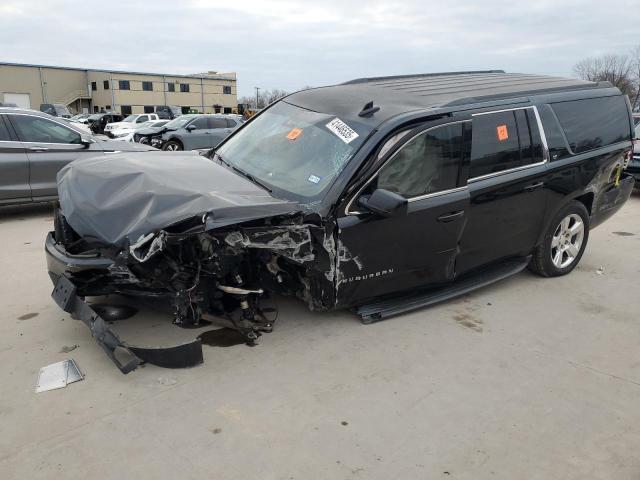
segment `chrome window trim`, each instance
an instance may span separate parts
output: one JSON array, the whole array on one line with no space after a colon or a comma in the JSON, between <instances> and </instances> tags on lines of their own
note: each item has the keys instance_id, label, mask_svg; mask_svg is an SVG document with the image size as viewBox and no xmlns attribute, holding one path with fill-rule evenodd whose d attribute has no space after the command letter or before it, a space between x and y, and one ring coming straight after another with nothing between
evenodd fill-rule
<instances>
[{"instance_id":1,"label":"chrome window trim","mask_svg":"<svg viewBox=\"0 0 640 480\"><path fill-rule=\"evenodd\" d=\"M535 106L528 106L488 111L472 114L472 117L491 114L500 113L519 110L532 109L538 126L543 150L543 159L542 161L501 171L470 178L467 180L467 184L474 183L485 179L516 172L543 165L549 162L549 150L546 137L540 116L537 107Z\"/></svg>"},{"instance_id":2,"label":"chrome window trim","mask_svg":"<svg viewBox=\"0 0 640 480\"><path fill-rule=\"evenodd\" d=\"M58 121L45 117L41 115L36 115L28 113L20 112L12 112L10 113L2 113L8 116L13 115L18 115L34 117L43 119L51 122L61 126L66 129L78 134L81 138L83 135L87 135L85 131L81 133ZM16 140L15 142L26 144L47 145L59 145L82 146L82 144L67 143L45 142L34 142L28 141ZM14 132L17 134L19 132Z\"/></svg>"},{"instance_id":3,"label":"chrome window trim","mask_svg":"<svg viewBox=\"0 0 640 480\"><path fill-rule=\"evenodd\" d=\"M360 194L377 176L384 167L415 138L431 130L442 127L467 122L471 122L471 120L460 120L436 125L421 131L408 138L402 147L395 152L376 170L362 187L355 193L347 204L344 210L346 216L359 215L364 214L365 212L350 210L354 201ZM409 203L427 198L439 196L464 190L468 187L466 186L467 185L455 188L412 197L407 199Z\"/></svg>"}]
</instances>

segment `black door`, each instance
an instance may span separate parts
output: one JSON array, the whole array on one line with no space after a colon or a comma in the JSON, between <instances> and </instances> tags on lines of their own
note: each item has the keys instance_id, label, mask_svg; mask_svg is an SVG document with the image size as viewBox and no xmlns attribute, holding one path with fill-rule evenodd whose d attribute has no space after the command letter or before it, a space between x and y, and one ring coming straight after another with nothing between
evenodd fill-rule
<instances>
[{"instance_id":1,"label":"black door","mask_svg":"<svg viewBox=\"0 0 640 480\"><path fill-rule=\"evenodd\" d=\"M392 153L373 177L353 199L344 216L338 219L337 303L341 306L354 305L378 296L425 285L444 283L453 280L458 241L465 224L469 198L466 187L461 184L461 167L465 153L464 133L467 122L455 122L408 132L401 141L405 143ZM408 199L408 213L403 216L387 218L368 212L358 205L358 198L368 195L378 188L395 192Z\"/></svg>"},{"instance_id":2,"label":"black door","mask_svg":"<svg viewBox=\"0 0 640 480\"><path fill-rule=\"evenodd\" d=\"M528 107L496 112L484 112L472 116L472 144L468 183L470 202L467 223L460 242L460 254L457 260L456 271L460 274L502 258L528 255L533 249L539 236L545 214L547 195L547 168L544 135L534 108Z\"/></svg>"}]
</instances>

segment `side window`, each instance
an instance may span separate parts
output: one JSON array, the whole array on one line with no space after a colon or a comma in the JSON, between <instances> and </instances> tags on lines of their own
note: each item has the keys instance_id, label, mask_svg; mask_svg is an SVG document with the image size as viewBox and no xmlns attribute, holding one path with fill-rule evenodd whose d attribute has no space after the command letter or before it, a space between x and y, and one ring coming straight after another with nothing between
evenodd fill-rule
<instances>
[{"instance_id":1,"label":"side window","mask_svg":"<svg viewBox=\"0 0 640 480\"><path fill-rule=\"evenodd\" d=\"M40 117L23 115L13 115L11 121L15 128L21 141L25 142L46 143L80 144L80 134L59 124Z\"/></svg>"},{"instance_id":2,"label":"side window","mask_svg":"<svg viewBox=\"0 0 640 480\"><path fill-rule=\"evenodd\" d=\"M147 115L143 115L139 117L138 117L136 121L136 123L143 123L149 120L149 117Z\"/></svg>"},{"instance_id":3,"label":"side window","mask_svg":"<svg viewBox=\"0 0 640 480\"><path fill-rule=\"evenodd\" d=\"M209 123L209 128L214 129L227 128L227 124L226 119L222 118L211 117Z\"/></svg>"},{"instance_id":4,"label":"side window","mask_svg":"<svg viewBox=\"0 0 640 480\"><path fill-rule=\"evenodd\" d=\"M408 198L434 193L458 187L458 181L463 149L463 123L457 123L432 128L412 138L394 155L380 171L377 178L377 187L392 191Z\"/></svg>"},{"instance_id":5,"label":"side window","mask_svg":"<svg viewBox=\"0 0 640 480\"><path fill-rule=\"evenodd\" d=\"M477 177L506 170L520 166L520 154L518 136L514 111L502 112L478 115L473 117L472 124L472 145L469 178Z\"/></svg>"},{"instance_id":6,"label":"side window","mask_svg":"<svg viewBox=\"0 0 640 480\"><path fill-rule=\"evenodd\" d=\"M630 128L628 108L624 96L614 96L555 103L551 105L564 131L573 153L580 153L630 139Z\"/></svg>"},{"instance_id":7,"label":"side window","mask_svg":"<svg viewBox=\"0 0 640 480\"><path fill-rule=\"evenodd\" d=\"M469 177L471 179L540 162L544 160L541 137L534 111L530 108L475 115L472 122L472 142Z\"/></svg>"},{"instance_id":8,"label":"side window","mask_svg":"<svg viewBox=\"0 0 640 480\"><path fill-rule=\"evenodd\" d=\"M235 128L237 125L236 121L231 119L226 119L227 127L230 128Z\"/></svg>"},{"instance_id":9,"label":"side window","mask_svg":"<svg viewBox=\"0 0 640 480\"><path fill-rule=\"evenodd\" d=\"M205 129L209 128L208 126L207 117L199 117L190 123L189 125L192 125L196 127L196 129Z\"/></svg>"},{"instance_id":10,"label":"side window","mask_svg":"<svg viewBox=\"0 0 640 480\"><path fill-rule=\"evenodd\" d=\"M5 124L4 115L0 115L0 141L11 141L11 140L7 126Z\"/></svg>"}]
</instances>

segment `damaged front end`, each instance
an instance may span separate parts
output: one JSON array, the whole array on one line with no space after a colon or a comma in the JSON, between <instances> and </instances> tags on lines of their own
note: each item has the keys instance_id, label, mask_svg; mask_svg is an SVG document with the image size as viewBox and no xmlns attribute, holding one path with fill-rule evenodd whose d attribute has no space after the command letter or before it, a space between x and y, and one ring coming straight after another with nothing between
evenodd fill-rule
<instances>
[{"instance_id":1,"label":"damaged front end","mask_svg":"<svg viewBox=\"0 0 640 480\"><path fill-rule=\"evenodd\" d=\"M69 224L59 209L55 216L55 231L49 234L46 245L49 273L56 286L53 295L60 307L87 323L96 339L123 372L130 371L143 361L170 367L180 367L200 363L202 359L199 342L168 349L165 355L155 349L143 349L126 345L110 332L105 322L82 299L88 296L115 294L163 298L171 304L174 324L187 328L200 326L203 320L220 320L240 333L248 345L253 345L261 333L272 331L273 325L261 308L261 300L275 293L296 296L304 300L311 309L329 309L335 304L334 251L333 228L323 223L317 214L292 213L254 220L235 225L216 226L215 215L204 215L185 220L168 228L144 235L119 247L80 237ZM132 358L123 361L118 359L125 352Z\"/></svg>"}]
</instances>

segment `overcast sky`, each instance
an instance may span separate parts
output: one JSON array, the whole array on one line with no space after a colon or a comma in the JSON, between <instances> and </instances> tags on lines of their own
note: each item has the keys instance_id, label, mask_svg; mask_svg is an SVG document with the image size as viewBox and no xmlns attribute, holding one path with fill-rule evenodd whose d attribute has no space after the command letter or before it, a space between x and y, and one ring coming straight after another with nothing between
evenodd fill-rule
<instances>
[{"instance_id":1,"label":"overcast sky","mask_svg":"<svg viewBox=\"0 0 640 480\"><path fill-rule=\"evenodd\" d=\"M308 85L315 86L336 83L359 77L397 74L498 68L513 72L570 75L573 65L582 58L603 53L626 53L632 46L640 44L640 7L638 0L598 1L557 0L503 1L481 0L449 1L406 0L402 1L302 0L177 0L80 2L49 0L0 0L0 61L166 73L192 73L213 70L238 72L238 95L253 95L255 85L264 89L278 88L293 91Z\"/></svg>"}]
</instances>

